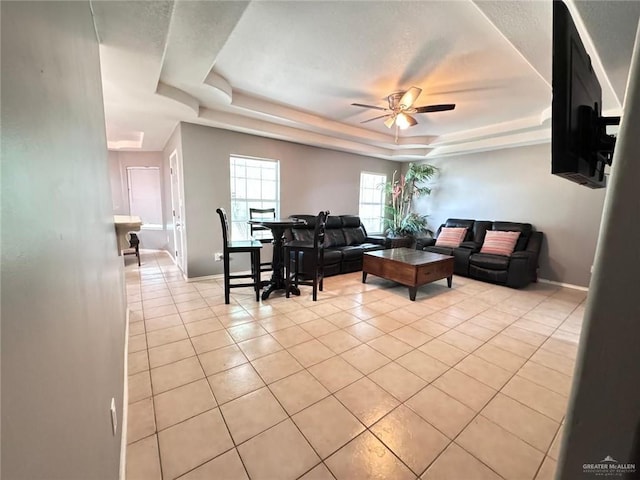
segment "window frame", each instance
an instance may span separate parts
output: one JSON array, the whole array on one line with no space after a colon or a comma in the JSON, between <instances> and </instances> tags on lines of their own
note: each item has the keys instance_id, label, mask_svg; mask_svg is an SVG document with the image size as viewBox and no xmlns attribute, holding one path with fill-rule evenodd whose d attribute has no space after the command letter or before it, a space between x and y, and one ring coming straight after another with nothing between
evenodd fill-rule
<instances>
[{"instance_id":1,"label":"window frame","mask_svg":"<svg viewBox=\"0 0 640 480\"><path fill-rule=\"evenodd\" d=\"M362 223L369 234L381 234L384 232L385 200L386 200L384 190L381 185L384 185L387 181L387 174L383 173L366 171L360 171L359 199L358 212ZM379 218L363 215L362 206L374 206L378 208L380 214ZM364 201L364 194L365 190L379 192L379 201ZM374 180L375 184L375 188L364 187L364 183L365 176L378 177ZM375 219L377 227L372 226Z\"/></svg>"},{"instance_id":2,"label":"window frame","mask_svg":"<svg viewBox=\"0 0 640 480\"><path fill-rule=\"evenodd\" d=\"M239 240L251 238L248 222L249 218L249 208L267 208L274 207L276 211L276 217L280 217L280 161L275 159L263 158L237 154L231 154L229 158L230 172L229 176L230 188L230 202L231 208L229 213L230 233L232 239ZM265 182L274 182L274 198L266 198L263 194ZM254 182L254 188L256 179L260 182L260 195L250 197L248 192L253 190L248 187L249 183ZM248 175L247 166L253 169L258 169L260 173L259 179ZM237 187L239 183L244 183L244 192L239 196ZM273 178L265 178L264 172L275 170ZM244 176L237 174L237 168L245 168ZM266 164L273 165L273 168L266 168Z\"/></svg>"},{"instance_id":3,"label":"window frame","mask_svg":"<svg viewBox=\"0 0 640 480\"><path fill-rule=\"evenodd\" d=\"M164 215L162 197L162 189L161 170L159 166L153 166L129 165L125 167L129 216L133 215L140 216L142 221L141 230L164 230ZM135 192L133 192L134 182L132 182L132 174L138 171L150 172L151 171L156 172L157 176L157 181L156 185L157 191L157 212L155 212L159 223L152 223L144 215L140 215L140 212L134 212L133 208Z\"/></svg>"}]
</instances>

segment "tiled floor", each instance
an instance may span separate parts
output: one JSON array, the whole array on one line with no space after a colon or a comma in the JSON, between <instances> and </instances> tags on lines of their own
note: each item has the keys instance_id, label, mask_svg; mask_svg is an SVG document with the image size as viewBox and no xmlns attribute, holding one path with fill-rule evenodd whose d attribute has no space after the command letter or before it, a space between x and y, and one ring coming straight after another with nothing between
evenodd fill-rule
<instances>
[{"instance_id":1,"label":"tiled floor","mask_svg":"<svg viewBox=\"0 0 640 480\"><path fill-rule=\"evenodd\" d=\"M409 301L407 289L372 276L362 285L360 273L329 277L317 302L311 302L310 289L303 287L302 296L288 299L278 295L258 304L249 289L232 290L232 305L224 305L221 281L186 282L165 254L143 252L141 269L127 259L127 294L131 312L129 332L129 408L127 462L127 480L144 479L362 479L551 479L554 473L583 314L586 293L539 283L519 291L455 276L452 290L443 281L420 288L416 302Z\"/></svg>"}]
</instances>

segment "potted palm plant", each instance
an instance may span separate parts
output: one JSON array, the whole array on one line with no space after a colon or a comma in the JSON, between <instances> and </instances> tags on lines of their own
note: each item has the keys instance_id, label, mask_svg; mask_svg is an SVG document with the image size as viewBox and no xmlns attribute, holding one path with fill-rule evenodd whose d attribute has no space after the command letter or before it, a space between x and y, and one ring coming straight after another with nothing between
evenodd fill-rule
<instances>
[{"instance_id":1,"label":"potted palm plant","mask_svg":"<svg viewBox=\"0 0 640 480\"><path fill-rule=\"evenodd\" d=\"M424 185L438 170L435 166L428 164L418 164L410 163L407 172L403 175L395 171L391 181L382 185L389 202L385 205L386 215L384 222L385 232L388 237L397 237L416 236L425 232L430 233L427 227L427 216L419 214L411 210L413 200L431 194L431 189Z\"/></svg>"}]
</instances>

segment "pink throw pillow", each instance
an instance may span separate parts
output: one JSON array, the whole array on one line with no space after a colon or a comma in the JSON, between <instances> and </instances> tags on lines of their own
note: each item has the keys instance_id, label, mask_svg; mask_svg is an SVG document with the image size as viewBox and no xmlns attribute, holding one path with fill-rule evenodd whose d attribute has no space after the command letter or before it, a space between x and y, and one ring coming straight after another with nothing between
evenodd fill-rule
<instances>
[{"instance_id":1,"label":"pink throw pillow","mask_svg":"<svg viewBox=\"0 0 640 480\"><path fill-rule=\"evenodd\" d=\"M444 247L450 247L452 248L459 247L465 237L468 228L462 227L443 227L436 241L435 246Z\"/></svg>"},{"instance_id":2,"label":"pink throw pillow","mask_svg":"<svg viewBox=\"0 0 640 480\"><path fill-rule=\"evenodd\" d=\"M513 252L521 232L513 231L487 231L480 253L494 254L497 255L510 256Z\"/></svg>"}]
</instances>

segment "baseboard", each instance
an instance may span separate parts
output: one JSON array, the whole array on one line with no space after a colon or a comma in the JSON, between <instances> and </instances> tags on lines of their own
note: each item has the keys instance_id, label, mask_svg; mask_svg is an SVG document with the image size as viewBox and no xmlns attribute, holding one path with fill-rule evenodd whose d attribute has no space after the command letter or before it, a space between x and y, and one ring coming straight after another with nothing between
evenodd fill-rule
<instances>
[{"instance_id":1,"label":"baseboard","mask_svg":"<svg viewBox=\"0 0 640 480\"><path fill-rule=\"evenodd\" d=\"M588 293L589 288L587 287L566 283L554 281L540 278L538 278L538 282L543 283L555 285L567 288L569 288L581 291L587 291Z\"/></svg>"},{"instance_id":2,"label":"baseboard","mask_svg":"<svg viewBox=\"0 0 640 480\"><path fill-rule=\"evenodd\" d=\"M191 282L199 281L214 280L223 280L224 278L224 274L216 274L214 275L203 276L197 277L193 277L189 278L185 276L184 277L186 282L190 283Z\"/></svg>"},{"instance_id":3,"label":"baseboard","mask_svg":"<svg viewBox=\"0 0 640 480\"><path fill-rule=\"evenodd\" d=\"M124 366L123 370L124 376L123 380L122 411L120 428L121 426L121 440L120 457L119 480L126 480L126 457L127 435L128 405L128 349L129 331L130 309L126 306L125 330L124 353Z\"/></svg>"}]
</instances>

